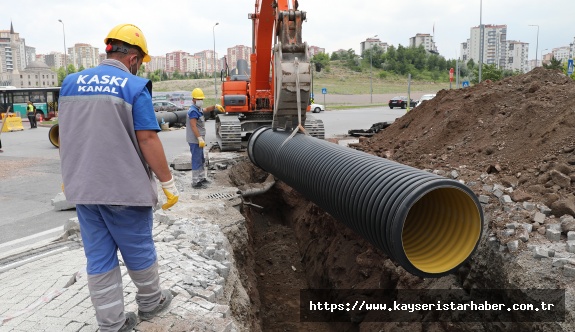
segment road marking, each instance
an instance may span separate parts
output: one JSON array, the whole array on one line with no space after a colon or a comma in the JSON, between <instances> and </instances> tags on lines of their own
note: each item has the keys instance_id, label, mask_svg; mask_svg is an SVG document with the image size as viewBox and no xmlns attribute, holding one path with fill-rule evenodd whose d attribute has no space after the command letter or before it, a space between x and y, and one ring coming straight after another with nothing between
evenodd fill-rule
<instances>
[{"instance_id":1,"label":"road marking","mask_svg":"<svg viewBox=\"0 0 575 332\"><path fill-rule=\"evenodd\" d=\"M58 227L51 229L25 237L15 240L1 244L0 245L0 252L5 252L4 248L7 248L14 247L19 244L25 242L30 241L36 238L42 237L52 233L63 233L63 228L61 227Z\"/></svg>"}]
</instances>

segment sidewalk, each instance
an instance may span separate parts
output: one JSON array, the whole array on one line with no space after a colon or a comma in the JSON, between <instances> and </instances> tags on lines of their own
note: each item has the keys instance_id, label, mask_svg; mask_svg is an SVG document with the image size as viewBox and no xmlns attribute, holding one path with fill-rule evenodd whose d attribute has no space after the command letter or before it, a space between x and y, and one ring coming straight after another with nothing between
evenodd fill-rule
<instances>
[{"instance_id":1,"label":"sidewalk","mask_svg":"<svg viewBox=\"0 0 575 332\"><path fill-rule=\"evenodd\" d=\"M243 217L235 207L241 202L236 189L224 183L225 174L221 174L222 180L213 182L208 189L195 191L190 188L191 172L173 172L181 194L179 203L168 211L157 210L154 214L154 236L158 257L162 287L170 289L175 296L168 310L149 321L138 321L136 331L236 331L245 330L244 323L232 317L231 306L240 306L248 311L251 302L241 284L228 236L248 239ZM0 331L98 331L93 307L89 297L85 269L86 261L78 232L74 233L65 241L18 259L0 260ZM126 269L122 266L126 310L138 312L135 300L135 288L128 275Z\"/></svg>"}]
</instances>

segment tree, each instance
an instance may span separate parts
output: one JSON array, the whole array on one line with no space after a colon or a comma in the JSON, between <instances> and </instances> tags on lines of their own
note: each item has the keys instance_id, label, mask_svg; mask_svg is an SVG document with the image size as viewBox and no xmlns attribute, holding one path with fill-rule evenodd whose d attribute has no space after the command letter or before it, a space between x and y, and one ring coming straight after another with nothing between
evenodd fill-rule
<instances>
[{"instance_id":1,"label":"tree","mask_svg":"<svg viewBox=\"0 0 575 332\"><path fill-rule=\"evenodd\" d=\"M497 68L495 64L484 64L482 67L482 80L487 80L496 81L501 80L504 76L503 77L503 72L501 69ZM477 67L473 69L474 75L471 81L475 84L479 83L478 82L478 72L479 68Z\"/></svg>"},{"instance_id":2,"label":"tree","mask_svg":"<svg viewBox=\"0 0 575 332\"><path fill-rule=\"evenodd\" d=\"M314 55L311 60L316 68L311 69L319 72L324 68L328 69L329 67L329 61L330 63L329 56L325 53L319 53L315 55Z\"/></svg>"},{"instance_id":3,"label":"tree","mask_svg":"<svg viewBox=\"0 0 575 332\"><path fill-rule=\"evenodd\" d=\"M472 59L470 59L468 60L466 65L469 70L473 70L476 65L474 60Z\"/></svg>"},{"instance_id":4,"label":"tree","mask_svg":"<svg viewBox=\"0 0 575 332\"><path fill-rule=\"evenodd\" d=\"M553 56L549 64L543 64L543 67L547 69L562 70L563 68L563 66L560 60L557 59Z\"/></svg>"}]
</instances>

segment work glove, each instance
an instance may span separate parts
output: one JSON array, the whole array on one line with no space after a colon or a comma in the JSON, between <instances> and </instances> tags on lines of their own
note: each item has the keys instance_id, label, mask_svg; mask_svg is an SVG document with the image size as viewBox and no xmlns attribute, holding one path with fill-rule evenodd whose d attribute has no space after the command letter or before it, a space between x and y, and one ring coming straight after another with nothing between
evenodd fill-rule
<instances>
[{"instance_id":1,"label":"work glove","mask_svg":"<svg viewBox=\"0 0 575 332\"><path fill-rule=\"evenodd\" d=\"M171 207L178 202L179 197L179 193L177 187L176 189L175 183L173 177L168 181L166 182L160 182L163 191L167 198L167 202L166 203L162 205L162 209L165 210Z\"/></svg>"},{"instance_id":2,"label":"work glove","mask_svg":"<svg viewBox=\"0 0 575 332\"><path fill-rule=\"evenodd\" d=\"M61 187L62 193L64 193L64 185L62 182Z\"/></svg>"},{"instance_id":3,"label":"work glove","mask_svg":"<svg viewBox=\"0 0 575 332\"><path fill-rule=\"evenodd\" d=\"M219 114L221 114L225 113L225 110L222 105L216 104L215 103L215 108L216 108Z\"/></svg>"},{"instance_id":4,"label":"work glove","mask_svg":"<svg viewBox=\"0 0 575 332\"><path fill-rule=\"evenodd\" d=\"M206 145L206 144L203 138L201 137L202 136L198 137L198 143L200 148L204 148Z\"/></svg>"}]
</instances>

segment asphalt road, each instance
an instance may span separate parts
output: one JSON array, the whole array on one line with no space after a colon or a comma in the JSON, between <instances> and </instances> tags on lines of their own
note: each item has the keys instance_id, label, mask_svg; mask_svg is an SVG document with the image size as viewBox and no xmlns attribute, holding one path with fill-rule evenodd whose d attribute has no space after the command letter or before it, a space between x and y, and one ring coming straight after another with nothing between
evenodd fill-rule
<instances>
[{"instance_id":1,"label":"asphalt road","mask_svg":"<svg viewBox=\"0 0 575 332\"><path fill-rule=\"evenodd\" d=\"M76 216L75 211L54 211L51 201L61 190L62 183L58 150L48 140L49 127L40 127L30 130L28 123L24 122L25 131L8 132L0 133L4 152L0 154L0 252L31 244L49 238L62 231L63 224L69 219ZM405 110L396 109L392 110L386 107L328 111L312 115L324 121L327 138L346 135L349 129L369 129L373 123L392 120L405 114ZM178 155L189 151L185 138L185 129L165 131L159 133L169 162ZM215 145L215 122L211 119L207 124L206 143Z\"/></svg>"}]
</instances>

